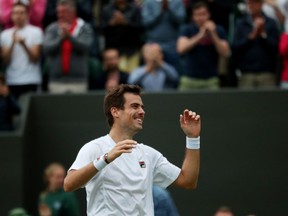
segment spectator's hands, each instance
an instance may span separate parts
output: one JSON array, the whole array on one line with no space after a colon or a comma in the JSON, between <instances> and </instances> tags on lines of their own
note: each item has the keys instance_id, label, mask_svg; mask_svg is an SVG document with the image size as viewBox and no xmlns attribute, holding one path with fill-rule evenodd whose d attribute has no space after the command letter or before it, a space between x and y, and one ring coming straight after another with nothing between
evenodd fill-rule
<instances>
[{"instance_id":1,"label":"spectator's hands","mask_svg":"<svg viewBox=\"0 0 288 216\"><path fill-rule=\"evenodd\" d=\"M112 18L110 22L110 25L118 25L123 24L121 25L126 25L128 22L123 13L119 11L116 10L114 13Z\"/></svg>"},{"instance_id":2,"label":"spectator's hands","mask_svg":"<svg viewBox=\"0 0 288 216\"><path fill-rule=\"evenodd\" d=\"M4 85L0 85L0 95L4 97L7 97L9 94L9 90L8 86Z\"/></svg>"},{"instance_id":3,"label":"spectator's hands","mask_svg":"<svg viewBox=\"0 0 288 216\"><path fill-rule=\"evenodd\" d=\"M25 39L24 38L17 35L17 30L15 30L13 34L13 41L16 43L20 43L21 44L25 43Z\"/></svg>"},{"instance_id":4,"label":"spectator's hands","mask_svg":"<svg viewBox=\"0 0 288 216\"><path fill-rule=\"evenodd\" d=\"M163 57L161 51L159 49L159 45L154 44L150 44L146 51L147 53L145 55L146 67L146 71L148 72L152 72L159 67L163 65L164 61L163 62Z\"/></svg>"},{"instance_id":5,"label":"spectator's hands","mask_svg":"<svg viewBox=\"0 0 288 216\"><path fill-rule=\"evenodd\" d=\"M201 126L201 122L200 115L197 114L197 113L187 109L186 109L182 112L184 113L180 115L180 125L182 129L186 136L191 138L194 137L194 138L200 136Z\"/></svg>"},{"instance_id":6,"label":"spectator's hands","mask_svg":"<svg viewBox=\"0 0 288 216\"><path fill-rule=\"evenodd\" d=\"M205 22L204 26L206 30L210 33L211 33L215 32L216 28L216 25L213 21L209 20Z\"/></svg>"},{"instance_id":7,"label":"spectator's hands","mask_svg":"<svg viewBox=\"0 0 288 216\"><path fill-rule=\"evenodd\" d=\"M42 216L52 216L52 214L51 210L46 204L42 203L41 203L38 210L39 210L39 215Z\"/></svg>"},{"instance_id":8,"label":"spectator's hands","mask_svg":"<svg viewBox=\"0 0 288 216\"><path fill-rule=\"evenodd\" d=\"M59 22L59 26L61 34L62 39L65 39L69 37L70 36L70 32L69 31L70 25L67 23L63 22Z\"/></svg>"},{"instance_id":9,"label":"spectator's hands","mask_svg":"<svg viewBox=\"0 0 288 216\"><path fill-rule=\"evenodd\" d=\"M207 32L207 30L205 26L204 26L202 27L201 27L197 35L199 39L200 39L204 38Z\"/></svg>"},{"instance_id":10,"label":"spectator's hands","mask_svg":"<svg viewBox=\"0 0 288 216\"><path fill-rule=\"evenodd\" d=\"M262 17L257 17L254 21L254 27L257 31L258 34L262 33L264 29L265 23L265 19Z\"/></svg>"},{"instance_id":11,"label":"spectator's hands","mask_svg":"<svg viewBox=\"0 0 288 216\"><path fill-rule=\"evenodd\" d=\"M108 90L109 90L118 86L119 84L119 80L120 78L118 73L113 73L110 75L108 75L108 78L105 85L105 89Z\"/></svg>"},{"instance_id":12,"label":"spectator's hands","mask_svg":"<svg viewBox=\"0 0 288 216\"><path fill-rule=\"evenodd\" d=\"M264 35L262 34L266 34L265 29L265 19L262 17L257 17L256 19L255 17L253 24L253 28L249 35L248 34L248 38L253 40L254 39L259 36Z\"/></svg>"},{"instance_id":13,"label":"spectator's hands","mask_svg":"<svg viewBox=\"0 0 288 216\"><path fill-rule=\"evenodd\" d=\"M108 161L111 162L113 161L124 153L131 153L134 147L135 148L137 144L137 142L136 141L128 139L121 141L117 143L116 144L108 153Z\"/></svg>"}]
</instances>

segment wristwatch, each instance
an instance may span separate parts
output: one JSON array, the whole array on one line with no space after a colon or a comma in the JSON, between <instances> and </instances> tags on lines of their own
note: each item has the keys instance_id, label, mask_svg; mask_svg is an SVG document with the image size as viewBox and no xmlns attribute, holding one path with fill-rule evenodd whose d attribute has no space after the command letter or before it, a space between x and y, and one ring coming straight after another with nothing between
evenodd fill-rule
<instances>
[{"instance_id":1,"label":"wristwatch","mask_svg":"<svg viewBox=\"0 0 288 216\"><path fill-rule=\"evenodd\" d=\"M108 153L105 153L104 156L104 160L107 164L111 163L108 161Z\"/></svg>"}]
</instances>

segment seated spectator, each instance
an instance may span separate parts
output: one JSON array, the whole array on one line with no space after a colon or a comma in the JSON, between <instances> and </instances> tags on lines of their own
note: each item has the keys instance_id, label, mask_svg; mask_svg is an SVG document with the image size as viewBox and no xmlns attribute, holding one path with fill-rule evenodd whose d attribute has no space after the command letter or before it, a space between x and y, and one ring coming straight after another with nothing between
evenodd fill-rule
<instances>
[{"instance_id":1,"label":"seated spectator","mask_svg":"<svg viewBox=\"0 0 288 216\"><path fill-rule=\"evenodd\" d=\"M9 93L9 89L7 85L5 83L5 79L3 74L0 74L0 131L12 131L14 128L13 121L13 117L18 114L19 114L21 110L19 105L15 98Z\"/></svg>"},{"instance_id":2,"label":"seated spectator","mask_svg":"<svg viewBox=\"0 0 288 216\"><path fill-rule=\"evenodd\" d=\"M120 69L126 72L131 72L135 68L139 66L140 62L140 55L139 51L141 48L141 38L142 34L141 21L141 14L139 9L135 4L129 3L125 0L117 0L109 2L111 3L105 6L102 12L102 28L103 34L105 41L105 49L110 48L116 48L120 53Z\"/></svg>"},{"instance_id":3,"label":"seated spectator","mask_svg":"<svg viewBox=\"0 0 288 216\"><path fill-rule=\"evenodd\" d=\"M0 42L2 49L2 54L3 62L6 68L6 81L12 94L18 99L22 95L29 92L36 92L38 88L41 83L41 71L40 67L41 49L43 38L42 30L39 28L28 24L28 8L25 4L21 3L17 3L13 5L12 14L12 22L14 23L14 27L4 30L1 35Z\"/></svg>"},{"instance_id":4,"label":"seated spectator","mask_svg":"<svg viewBox=\"0 0 288 216\"><path fill-rule=\"evenodd\" d=\"M80 214L79 204L75 194L72 192L64 192L63 188L64 178L66 174L65 168L61 164L57 163L51 163L45 168L44 173L44 180L46 185L46 189L40 194L39 199L38 208L39 216L57 216L61 215L74 216L79 216Z\"/></svg>"},{"instance_id":5,"label":"seated spectator","mask_svg":"<svg viewBox=\"0 0 288 216\"><path fill-rule=\"evenodd\" d=\"M210 18L210 12L207 4L203 2L198 2L193 5L192 12L192 22L184 26L178 39L177 48L179 54L184 55L184 69L183 74L180 79L179 89L182 90L198 89L202 88L209 89L219 89L219 81L218 77L219 73L218 66L219 59L221 56L226 58L230 55L230 50L225 30L221 26L217 26Z\"/></svg>"},{"instance_id":6,"label":"seated spectator","mask_svg":"<svg viewBox=\"0 0 288 216\"><path fill-rule=\"evenodd\" d=\"M219 208L218 208L214 215L215 216L234 216L233 212L232 211L229 207L223 206Z\"/></svg>"},{"instance_id":7,"label":"seated spectator","mask_svg":"<svg viewBox=\"0 0 288 216\"><path fill-rule=\"evenodd\" d=\"M136 84L140 86L147 91L160 91L166 89L173 89L177 85L178 79L178 72L174 68L174 67L166 63L163 59L163 55L161 49L159 45L155 43L145 44L143 48L144 65L137 68L133 70L128 79L128 83L132 84Z\"/></svg>"},{"instance_id":8,"label":"seated spectator","mask_svg":"<svg viewBox=\"0 0 288 216\"><path fill-rule=\"evenodd\" d=\"M109 49L108 49L103 52L103 65L104 73L102 73L99 77L95 79L95 89L102 89L108 90L112 88L116 87L120 84L126 84L128 79L128 74L124 72L119 69L120 58L119 53L117 49L111 49L113 48Z\"/></svg>"},{"instance_id":9,"label":"seated spectator","mask_svg":"<svg viewBox=\"0 0 288 216\"><path fill-rule=\"evenodd\" d=\"M154 0L145 1L142 9L142 21L146 31L146 43L158 43L162 50L164 57L165 62L173 66L178 72L181 70L180 59L178 54L176 50L176 44L177 38L179 34L180 27L184 22L186 16L184 5L182 0L172 0L174 1L164 0L160 1Z\"/></svg>"},{"instance_id":10,"label":"seated spectator","mask_svg":"<svg viewBox=\"0 0 288 216\"><path fill-rule=\"evenodd\" d=\"M1 0L0 3L0 8L2 12L1 14L0 12L0 25L2 24L6 30L6 28L11 28L13 25L13 21L11 20L13 4L19 2L23 3L29 7L29 23L38 27L43 28L43 24L42 23L46 7L46 1L48 0Z\"/></svg>"},{"instance_id":11,"label":"seated spectator","mask_svg":"<svg viewBox=\"0 0 288 216\"><path fill-rule=\"evenodd\" d=\"M180 215L174 202L170 194L167 190L155 185L153 187L153 194L154 212L154 216L178 216Z\"/></svg>"},{"instance_id":12,"label":"seated spectator","mask_svg":"<svg viewBox=\"0 0 288 216\"><path fill-rule=\"evenodd\" d=\"M280 88L284 89L288 89L288 33L284 32L286 33L282 33L280 40L279 47L280 54L282 58L283 64L282 64L283 66L281 75Z\"/></svg>"},{"instance_id":13,"label":"seated spectator","mask_svg":"<svg viewBox=\"0 0 288 216\"><path fill-rule=\"evenodd\" d=\"M57 4L57 11L58 21L53 23L47 27L44 39L44 53L46 54L49 74L49 91L53 93L62 93L69 92L82 93L87 91L88 69L88 61L89 49L93 39L93 35L91 27L80 18L76 17L76 6L74 0L59 0Z\"/></svg>"},{"instance_id":14,"label":"seated spectator","mask_svg":"<svg viewBox=\"0 0 288 216\"><path fill-rule=\"evenodd\" d=\"M242 19L241 18L235 28L235 32L233 45L235 58L236 68L240 70L242 74L239 81L239 88L272 87L276 85L276 80L275 75L278 52L279 32L276 22L272 19L267 17L262 11L263 0L247 0L248 12Z\"/></svg>"}]
</instances>

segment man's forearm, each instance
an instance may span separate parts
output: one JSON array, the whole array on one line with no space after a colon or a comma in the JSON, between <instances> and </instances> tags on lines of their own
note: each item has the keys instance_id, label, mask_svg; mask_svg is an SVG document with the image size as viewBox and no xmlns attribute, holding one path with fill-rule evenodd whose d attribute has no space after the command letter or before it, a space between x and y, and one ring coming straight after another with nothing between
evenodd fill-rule
<instances>
[{"instance_id":1,"label":"man's forearm","mask_svg":"<svg viewBox=\"0 0 288 216\"><path fill-rule=\"evenodd\" d=\"M6 65L10 64L12 54L15 44L15 42L13 41L11 46L8 48L3 48L2 51L2 56L4 64L6 64Z\"/></svg>"},{"instance_id":2,"label":"man's forearm","mask_svg":"<svg viewBox=\"0 0 288 216\"><path fill-rule=\"evenodd\" d=\"M201 39L201 38L198 34L190 38L185 38L185 39L183 38L178 41L177 48L178 53L183 54L194 48L199 42Z\"/></svg>"},{"instance_id":3,"label":"man's forearm","mask_svg":"<svg viewBox=\"0 0 288 216\"><path fill-rule=\"evenodd\" d=\"M228 57L230 53L230 51L228 43L220 38L219 37L216 32L215 32L211 34L212 39L215 45L217 51L220 55L224 57Z\"/></svg>"},{"instance_id":4,"label":"man's forearm","mask_svg":"<svg viewBox=\"0 0 288 216\"><path fill-rule=\"evenodd\" d=\"M28 48L26 44L27 43L22 43L22 45L24 49L28 55L29 56L29 60L34 63L35 63L39 60L40 56L41 49L40 46L37 46L32 48Z\"/></svg>"},{"instance_id":5,"label":"man's forearm","mask_svg":"<svg viewBox=\"0 0 288 216\"><path fill-rule=\"evenodd\" d=\"M186 149L185 158L183 162L180 175L182 175L185 182L184 183L185 187L191 189L195 189L197 186L199 173L200 167L200 150L196 150Z\"/></svg>"}]
</instances>

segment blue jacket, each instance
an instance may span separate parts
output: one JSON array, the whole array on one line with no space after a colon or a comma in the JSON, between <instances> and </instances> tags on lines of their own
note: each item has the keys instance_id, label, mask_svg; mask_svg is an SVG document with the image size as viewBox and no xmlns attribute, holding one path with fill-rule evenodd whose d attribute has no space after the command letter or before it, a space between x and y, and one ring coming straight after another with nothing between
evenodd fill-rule
<instances>
[{"instance_id":1,"label":"blue jacket","mask_svg":"<svg viewBox=\"0 0 288 216\"><path fill-rule=\"evenodd\" d=\"M175 46L181 24L184 22L186 14L184 6L182 0L173 0L169 1L168 8L164 13L161 8L162 2L154 0L145 0L142 10L142 22L146 29L147 42L154 42L159 43L163 50L167 47Z\"/></svg>"}]
</instances>

